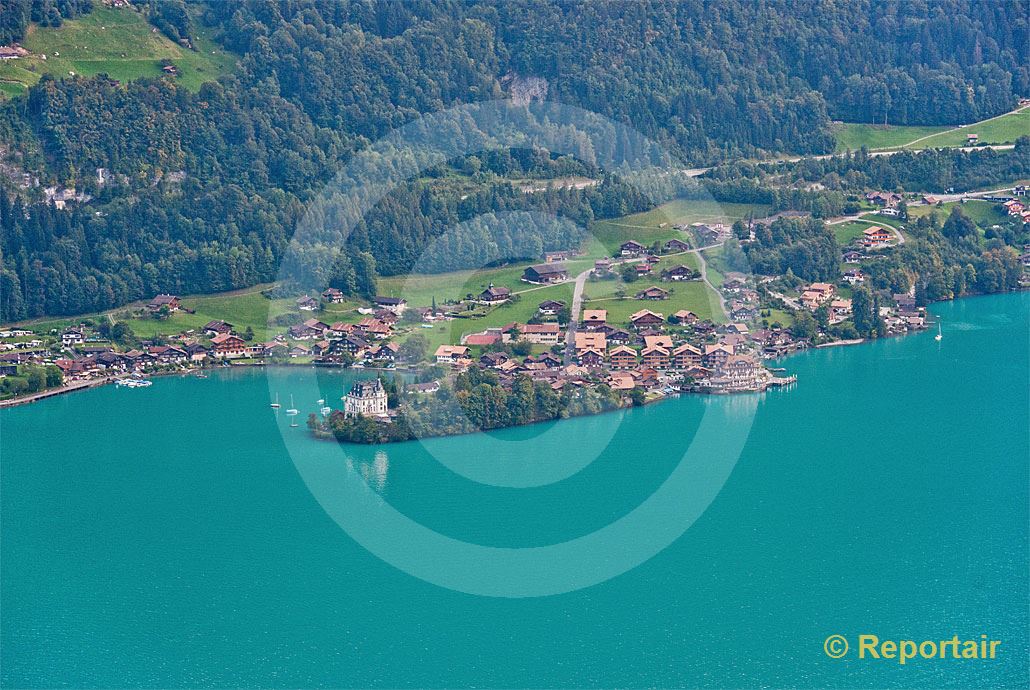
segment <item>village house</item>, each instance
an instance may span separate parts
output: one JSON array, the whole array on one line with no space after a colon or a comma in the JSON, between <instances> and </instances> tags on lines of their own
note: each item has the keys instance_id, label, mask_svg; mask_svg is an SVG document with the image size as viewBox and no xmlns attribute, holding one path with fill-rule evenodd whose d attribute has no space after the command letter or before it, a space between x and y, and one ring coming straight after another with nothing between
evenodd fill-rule
<instances>
[{"instance_id":1,"label":"village house","mask_svg":"<svg viewBox=\"0 0 1030 690\"><path fill-rule=\"evenodd\" d=\"M643 366L661 371L669 368L670 362L670 353L668 349L659 346L655 346L644 349L641 354L641 362Z\"/></svg>"},{"instance_id":2,"label":"village house","mask_svg":"<svg viewBox=\"0 0 1030 690\"><path fill-rule=\"evenodd\" d=\"M668 291L656 286L651 286L639 292L635 295L635 299L642 300L663 300L668 299L669 295Z\"/></svg>"},{"instance_id":3,"label":"village house","mask_svg":"<svg viewBox=\"0 0 1030 690\"><path fill-rule=\"evenodd\" d=\"M373 299L373 303L379 307L387 310L398 316L402 316L407 307L407 303L405 299L396 297L382 296L377 296Z\"/></svg>"},{"instance_id":4,"label":"village house","mask_svg":"<svg viewBox=\"0 0 1030 690\"><path fill-rule=\"evenodd\" d=\"M587 349L577 353L577 359L578 363L585 367L594 368L601 367L604 362L604 354L602 350L594 349Z\"/></svg>"},{"instance_id":5,"label":"village house","mask_svg":"<svg viewBox=\"0 0 1030 690\"><path fill-rule=\"evenodd\" d=\"M633 313L630 318L631 324L638 329L646 327L661 326L664 322L664 318L662 314L645 309Z\"/></svg>"},{"instance_id":6,"label":"village house","mask_svg":"<svg viewBox=\"0 0 1030 690\"><path fill-rule=\"evenodd\" d=\"M691 325L697 322L700 318L694 313L686 309L680 310L672 314L672 317L676 323L683 325Z\"/></svg>"},{"instance_id":7,"label":"village house","mask_svg":"<svg viewBox=\"0 0 1030 690\"><path fill-rule=\"evenodd\" d=\"M607 316L607 311L600 309L587 309L583 311L582 323L583 328L589 331L597 330L606 324Z\"/></svg>"},{"instance_id":8,"label":"village house","mask_svg":"<svg viewBox=\"0 0 1030 690\"><path fill-rule=\"evenodd\" d=\"M322 300L326 303L331 304L337 304L345 302L345 297L341 290L334 288L328 288L321 293Z\"/></svg>"},{"instance_id":9,"label":"village house","mask_svg":"<svg viewBox=\"0 0 1030 690\"><path fill-rule=\"evenodd\" d=\"M168 312L173 313L180 309L180 300L178 296L167 294L159 294L145 306L150 313L156 313L166 307Z\"/></svg>"},{"instance_id":10,"label":"village house","mask_svg":"<svg viewBox=\"0 0 1030 690\"><path fill-rule=\"evenodd\" d=\"M865 279L863 272L859 269L844 271L842 278L843 281L851 285L854 285L864 283Z\"/></svg>"},{"instance_id":11,"label":"village house","mask_svg":"<svg viewBox=\"0 0 1030 690\"><path fill-rule=\"evenodd\" d=\"M298 340L305 340L315 338L321 338L330 330L328 325L317 319L308 319L301 324L293 325L288 330L289 336Z\"/></svg>"},{"instance_id":12,"label":"village house","mask_svg":"<svg viewBox=\"0 0 1030 690\"><path fill-rule=\"evenodd\" d=\"M220 334L229 333L233 330L233 325L222 320L212 320L205 324L202 329L205 334L212 337Z\"/></svg>"},{"instance_id":13,"label":"village house","mask_svg":"<svg viewBox=\"0 0 1030 690\"><path fill-rule=\"evenodd\" d=\"M977 133L971 133L966 135L966 146L976 146L979 142L979 138Z\"/></svg>"},{"instance_id":14,"label":"village house","mask_svg":"<svg viewBox=\"0 0 1030 690\"><path fill-rule=\"evenodd\" d=\"M369 347L369 343L357 334L351 333L341 339L332 341L330 348L330 353L334 355L345 353L355 356Z\"/></svg>"},{"instance_id":15,"label":"village house","mask_svg":"<svg viewBox=\"0 0 1030 690\"><path fill-rule=\"evenodd\" d=\"M870 248L887 246L894 237L892 233L880 226L873 226L863 230L861 244L865 247Z\"/></svg>"},{"instance_id":16,"label":"village house","mask_svg":"<svg viewBox=\"0 0 1030 690\"><path fill-rule=\"evenodd\" d=\"M467 346L453 345L440 345L437 349L434 355L437 363L442 364L456 364L463 360L467 359L470 351Z\"/></svg>"},{"instance_id":17,"label":"village house","mask_svg":"<svg viewBox=\"0 0 1030 690\"><path fill-rule=\"evenodd\" d=\"M296 300L295 304L300 311L314 311L318 309L320 305L319 301L308 295L304 295Z\"/></svg>"},{"instance_id":18,"label":"village house","mask_svg":"<svg viewBox=\"0 0 1030 690\"><path fill-rule=\"evenodd\" d=\"M86 337L85 330L80 327L71 327L63 331L61 337L62 346L69 347L83 344Z\"/></svg>"},{"instance_id":19,"label":"village house","mask_svg":"<svg viewBox=\"0 0 1030 690\"><path fill-rule=\"evenodd\" d=\"M891 192L881 192L877 191L868 193L864 196L866 200L878 206L885 207L893 207L902 201L902 195Z\"/></svg>"},{"instance_id":20,"label":"village house","mask_svg":"<svg viewBox=\"0 0 1030 690\"><path fill-rule=\"evenodd\" d=\"M526 282L538 284L547 284L561 282L568 279L568 269L562 264L541 264L528 267L524 270L522 280Z\"/></svg>"},{"instance_id":21,"label":"village house","mask_svg":"<svg viewBox=\"0 0 1030 690\"><path fill-rule=\"evenodd\" d=\"M302 343L298 343L291 346L289 350L289 354L290 358L307 357L311 355L311 348Z\"/></svg>"},{"instance_id":22,"label":"village house","mask_svg":"<svg viewBox=\"0 0 1030 690\"><path fill-rule=\"evenodd\" d=\"M212 355L216 357L227 359L241 357L245 355L246 345L242 338L231 334L221 334L212 338Z\"/></svg>"},{"instance_id":23,"label":"village house","mask_svg":"<svg viewBox=\"0 0 1030 690\"><path fill-rule=\"evenodd\" d=\"M356 382L343 398L344 404L344 416L349 417L359 416L378 417L385 417L388 413L388 400L386 391L380 379L375 379Z\"/></svg>"},{"instance_id":24,"label":"village house","mask_svg":"<svg viewBox=\"0 0 1030 690\"><path fill-rule=\"evenodd\" d=\"M627 346L624 345L613 348L609 354L609 361L610 367L614 370L627 370L635 368L637 364L637 351Z\"/></svg>"},{"instance_id":25,"label":"village house","mask_svg":"<svg viewBox=\"0 0 1030 690\"><path fill-rule=\"evenodd\" d=\"M189 356L186 351L180 348L172 346L156 346L148 349L149 353L156 358L157 362L164 364L172 364L184 362L188 360Z\"/></svg>"},{"instance_id":26,"label":"village house","mask_svg":"<svg viewBox=\"0 0 1030 690\"><path fill-rule=\"evenodd\" d=\"M845 320L852 312L852 299L836 299L831 301L830 306L830 310L831 322L839 322Z\"/></svg>"},{"instance_id":27,"label":"village house","mask_svg":"<svg viewBox=\"0 0 1030 690\"><path fill-rule=\"evenodd\" d=\"M594 262L593 273L598 276L602 276L607 275L611 268L612 263L610 259L604 257Z\"/></svg>"},{"instance_id":28,"label":"village house","mask_svg":"<svg viewBox=\"0 0 1030 690\"><path fill-rule=\"evenodd\" d=\"M630 240L621 244L619 250L621 256L626 257L637 257L644 253L647 249L646 246L634 240Z\"/></svg>"},{"instance_id":29,"label":"village house","mask_svg":"<svg viewBox=\"0 0 1030 690\"><path fill-rule=\"evenodd\" d=\"M510 356L504 352L490 352L482 354L479 359L479 363L484 366L490 368L498 367L499 366L510 360Z\"/></svg>"},{"instance_id":30,"label":"village house","mask_svg":"<svg viewBox=\"0 0 1030 690\"><path fill-rule=\"evenodd\" d=\"M577 355L588 350L597 350L603 354L607 348L607 338L603 333L595 332L576 332L574 338L574 345Z\"/></svg>"},{"instance_id":31,"label":"village house","mask_svg":"<svg viewBox=\"0 0 1030 690\"><path fill-rule=\"evenodd\" d=\"M717 369L723 364L729 356L734 354L734 349L730 345L721 344L713 344L705 345L702 356L702 362L706 367Z\"/></svg>"},{"instance_id":32,"label":"village house","mask_svg":"<svg viewBox=\"0 0 1030 690\"><path fill-rule=\"evenodd\" d=\"M667 253L683 252L687 251L692 247L686 242L677 238L673 238L665 242L663 246L664 252Z\"/></svg>"},{"instance_id":33,"label":"village house","mask_svg":"<svg viewBox=\"0 0 1030 690\"><path fill-rule=\"evenodd\" d=\"M496 287L491 284L478 296L478 301L483 304L490 305L500 304L507 301L511 298L512 292L508 287Z\"/></svg>"},{"instance_id":34,"label":"village house","mask_svg":"<svg viewBox=\"0 0 1030 690\"><path fill-rule=\"evenodd\" d=\"M617 329L610 327L606 327L604 328L599 328L598 332L605 333L608 344L617 345L629 344L634 338L632 334L625 330L621 329Z\"/></svg>"},{"instance_id":35,"label":"village house","mask_svg":"<svg viewBox=\"0 0 1030 690\"><path fill-rule=\"evenodd\" d=\"M836 289L832 284L826 283L812 283L809 287L805 289L801 296L801 301L802 305L811 310L817 309L820 305L831 300L836 295Z\"/></svg>"},{"instance_id":36,"label":"village house","mask_svg":"<svg viewBox=\"0 0 1030 690\"><path fill-rule=\"evenodd\" d=\"M673 347L673 341L671 336L667 335L646 335L643 339L645 348L658 347L662 347L671 351Z\"/></svg>"},{"instance_id":37,"label":"village house","mask_svg":"<svg viewBox=\"0 0 1030 690\"><path fill-rule=\"evenodd\" d=\"M694 367L698 367L702 365L703 352L698 348L688 343L679 346L672 351L672 366L677 369L686 370Z\"/></svg>"},{"instance_id":38,"label":"village house","mask_svg":"<svg viewBox=\"0 0 1030 690\"><path fill-rule=\"evenodd\" d=\"M634 270L638 276L647 275L652 273L652 265L648 262L643 262L635 265Z\"/></svg>"},{"instance_id":39,"label":"village house","mask_svg":"<svg viewBox=\"0 0 1030 690\"><path fill-rule=\"evenodd\" d=\"M663 270L661 274L662 279L668 281L682 281L693 280L700 277L699 273L690 267L683 265L678 265L673 267Z\"/></svg>"},{"instance_id":40,"label":"village house","mask_svg":"<svg viewBox=\"0 0 1030 690\"><path fill-rule=\"evenodd\" d=\"M565 303L561 301L551 300L545 300L538 305L538 313L547 316L555 316L566 307Z\"/></svg>"},{"instance_id":41,"label":"village house","mask_svg":"<svg viewBox=\"0 0 1030 690\"><path fill-rule=\"evenodd\" d=\"M208 348L199 343L192 343L185 345L184 349L191 362L202 362L206 360L209 352Z\"/></svg>"}]
</instances>

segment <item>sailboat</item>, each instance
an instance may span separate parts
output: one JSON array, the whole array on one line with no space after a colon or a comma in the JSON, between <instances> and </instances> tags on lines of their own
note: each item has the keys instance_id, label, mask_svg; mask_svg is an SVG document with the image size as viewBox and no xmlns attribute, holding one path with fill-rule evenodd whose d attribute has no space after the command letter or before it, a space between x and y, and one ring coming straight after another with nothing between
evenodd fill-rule
<instances>
[{"instance_id":1,"label":"sailboat","mask_svg":"<svg viewBox=\"0 0 1030 690\"><path fill-rule=\"evenodd\" d=\"M294 406L293 397L291 393L291 397L290 408L286 409L286 414L290 416L296 416L299 412Z\"/></svg>"},{"instance_id":2,"label":"sailboat","mask_svg":"<svg viewBox=\"0 0 1030 690\"><path fill-rule=\"evenodd\" d=\"M941 329L941 325L939 320L938 323L938 334L933 338L937 341L941 341L943 337Z\"/></svg>"},{"instance_id":3,"label":"sailboat","mask_svg":"<svg viewBox=\"0 0 1030 690\"><path fill-rule=\"evenodd\" d=\"M277 392L276 395L275 402L270 403L270 407L274 409L279 409L281 406L279 402L279 397Z\"/></svg>"}]
</instances>

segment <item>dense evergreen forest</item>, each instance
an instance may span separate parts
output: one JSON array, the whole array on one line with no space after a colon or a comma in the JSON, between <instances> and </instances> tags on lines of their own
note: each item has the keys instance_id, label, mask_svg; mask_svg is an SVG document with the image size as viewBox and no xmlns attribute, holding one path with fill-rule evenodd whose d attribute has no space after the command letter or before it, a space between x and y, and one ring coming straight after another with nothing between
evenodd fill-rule
<instances>
[{"instance_id":1,"label":"dense evergreen forest","mask_svg":"<svg viewBox=\"0 0 1030 690\"><path fill-rule=\"evenodd\" d=\"M1030 90L1030 69L1025 58L1030 4L1018 2L753 2L749 0L631 2L368 2L155 0L148 13L155 26L177 40L188 41L195 21L213 27L221 42L240 57L236 72L193 93L166 79L120 83L108 78L43 78L28 94L0 106L0 151L11 168L95 195L92 202L60 211L39 201L38 191L10 187L0 197L0 321L109 308L162 291L205 292L243 287L275 278L285 247L311 202L345 163L391 129L448 106L498 98L550 100L577 105L635 128L691 166L785 151L812 153L832 151L831 119L912 124L960 123L1004 112ZM441 164L378 203L353 229L344 254L315 261L311 276L359 293L371 259L380 275L404 273L443 230L490 213L508 219L490 227L495 246L484 248L482 220L465 225L451 245L437 249L439 271L466 250L471 264L538 252L574 239L564 223L512 223L513 213L558 215L580 226L647 207L670 194L704 194L684 180L667 180L647 195L602 170L586 146L570 157L533 150L493 151ZM811 209L823 216L846 204L858 170L870 184L939 187L943 179L970 178L953 164L944 174L910 172L933 168L944 153L911 158L909 167L857 159L797 173L798 177L835 175L848 182L821 194L767 187L771 172L758 168L721 169L707 184L715 198ZM52 25L91 8L90 0L0 0L0 40L17 40L30 20ZM598 188L524 194L507 180L560 175L604 177ZM1001 175L1025 160L976 158L978 179Z\"/></svg>"}]
</instances>

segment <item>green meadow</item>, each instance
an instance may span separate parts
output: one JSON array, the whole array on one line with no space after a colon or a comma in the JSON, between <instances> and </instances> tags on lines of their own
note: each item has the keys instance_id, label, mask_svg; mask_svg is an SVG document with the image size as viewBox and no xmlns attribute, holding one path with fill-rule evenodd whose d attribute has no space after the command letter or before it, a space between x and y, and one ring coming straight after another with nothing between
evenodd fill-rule
<instances>
[{"instance_id":1,"label":"green meadow","mask_svg":"<svg viewBox=\"0 0 1030 690\"><path fill-rule=\"evenodd\" d=\"M949 130L948 126L904 126L868 124L860 123L840 123L836 131L836 151L840 153L849 150L858 150L864 146L869 149L879 149L900 148L917 139Z\"/></svg>"},{"instance_id":2,"label":"green meadow","mask_svg":"<svg viewBox=\"0 0 1030 690\"><path fill-rule=\"evenodd\" d=\"M941 126L888 126L858 123L839 123L836 135L838 153L848 150L856 150L864 146L870 149L897 149L901 148L920 149L944 147L961 147L966 145L968 134L977 134L980 144L1005 144L1012 143L1021 136L1030 135L1030 109L1023 108L1016 111L961 127Z\"/></svg>"},{"instance_id":3,"label":"green meadow","mask_svg":"<svg viewBox=\"0 0 1030 690\"><path fill-rule=\"evenodd\" d=\"M181 71L175 82L195 91L200 85L232 70L236 58L216 44L206 28L196 22L195 51L179 45L153 29L144 14L133 9L103 7L98 4L91 13L80 18L66 21L58 28L31 26L22 44L33 56L3 62L0 66L0 85L6 95L16 95L39 80L43 74L65 77L73 75L94 76L103 73L122 82L138 78L162 76L162 60L172 63Z\"/></svg>"}]
</instances>

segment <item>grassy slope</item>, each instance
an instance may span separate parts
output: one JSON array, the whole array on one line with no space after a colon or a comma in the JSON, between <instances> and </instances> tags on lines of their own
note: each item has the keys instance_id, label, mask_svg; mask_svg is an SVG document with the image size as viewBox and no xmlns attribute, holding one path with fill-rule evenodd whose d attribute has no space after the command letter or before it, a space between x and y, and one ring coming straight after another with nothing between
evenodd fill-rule
<instances>
[{"instance_id":1,"label":"grassy slope","mask_svg":"<svg viewBox=\"0 0 1030 690\"><path fill-rule=\"evenodd\" d=\"M521 294L518 303L489 310L477 318L460 319L435 325L433 329L411 329L425 335L433 346L445 343L457 343L462 335L517 321L525 322L535 313L537 305L546 298L571 302L573 287L571 282L554 286L536 287L520 281L523 271L530 261L505 267L430 275L417 275L380 278L379 294L404 297L413 306L430 306L434 297L440 307L446 299L461 299L468 293L478 293L491 284L508 287ZM582 255L567 263L571 276L592 267L593 261L628 239L641 239L641 228L654 234L654 239L664 239L683 234L671 228L674 224L704 220L730 222L751 212L758 216L765 215L769 209L759 206L676 200L647 213L629 216L608 225L584 244ZM146 318L128 320L130 325L139 336L169 335L200 326L212 319L223 319L232 323L241 331L250 325L258 339L266 339L285 328L268 329L268 319L292 309L292 300L268 300L259 293L269 285L262 285L230 293L186 297L182 300L186 307L196 310L195 314L178 313L163 321ZM621 318L650 304L656 310L667 314L682 309L689 309L705 317L718 317L717 300L702 283L661 284L673 290L673 299L656 303L645 303L634 299L614 300L614 293L622 281L587 283L586 295L600 301L596 307L612 309L613 318ZM348 302L311 315L328 322L339 321L352 322L361 317L355 312L358 302ZM52 328L60 329L86 318L98 318L94 315L35 321L30 326L45 332ZM655 270L682 263L695 268L699 266L696 256L686 254L665 257ZM139 303L106 312L121 321L130 309L143 306ZM656 281L644 279L625 286L630 295ZM721 278L716 270L710 269L712 280ZM669 227L659 229L658 224L667 222Z\"/></svg>"},{"instance_id":2,"label":"grassy slope","mask_svg":"<svg viewBox=\"0 0 1030 690\"><path fill-rule=\"evenodd\" d=\"M953 147L965 145L968 134L978 134L980 143L991 144L1013 143L1019 136L1030 135L1030 110L1025 109L1018 112L1010 113L1001 117L974 124L955 130L937 134L914 145L913 148Z\"/></svg>"},{"instance_id":3,"label":"grassy slope","mask_svg":"<svg viewBox=\"0 0 1030 690\"><path fill-rule=\"evenodd\" d=\"M944 126L937 127L919 126L892 126L885 128L881 125L854 123L842 123L837 132L837 151L856 150L863 145L870 149L910 148L915 149L965 146L967 134L978 134L980 143L991 144L1013 143L1019 136L1030 134L1030 109L1024 109L959 128Z\"/></svg>"},{"instance_id":4,"label":"grassy slope","mask_svg":"<svg viewBox=\"0 0 1030 690\"><path fill-rule=\"evenodd\" d=\"M857 150L864 146L870 149L893 148L901 147L918 138L949 130L948 126L888 126L858 123L841 123L837 132L837 152L843 152L847 150Z\"/></svg>"},{"instance_id":5,"label":"grassy slope","mask_svg":"<svg viewBox=\"0 0 1030 690\"><path fill-rule=\"evenodd\" d=\"M161 61L168 60L177 66L181 73L176 82L195 91L204 81L211 81L232 69L236 58L218 47L204 28L197 26L196 51L179 46L160 33L154 31L144 15L131 9L115 9L97 6L90 14L78 19L67 21L59 28L45 28L33 25L22 44L34 57L8 61L0 65L0 82L6 82L4 93L15 93L34 83L45 73L61 77L72 73L88 76L104 73L115 79L126 81L137 78L162 76ZM46 60L41 59L38 55L46 55Z\"/></svg>"}]
</instances>

